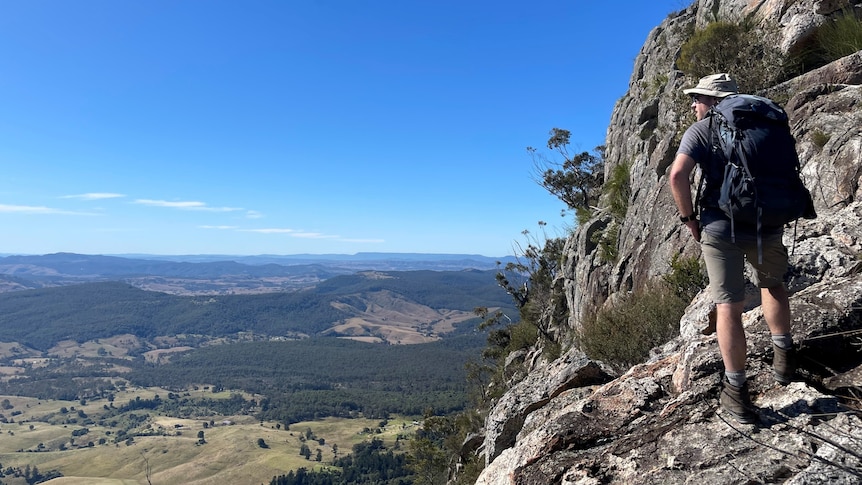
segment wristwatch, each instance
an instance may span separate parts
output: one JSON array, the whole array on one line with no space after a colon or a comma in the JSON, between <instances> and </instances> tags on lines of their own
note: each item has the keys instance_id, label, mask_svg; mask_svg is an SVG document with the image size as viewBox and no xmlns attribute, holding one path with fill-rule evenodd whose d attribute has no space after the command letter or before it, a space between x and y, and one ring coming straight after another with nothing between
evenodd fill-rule
<instances>
[{"instance_id":1,"label":"wristwatch","mask_svg":"<svg viewBox=\"0 0 862 485\"><path fill-rule=\"evenodd\" d=\"M696 213L693 213L688 216L682 217L679 218L682 223L686 223L690 221L696 221L697 217Z\"/></svg>"}]
</instances>

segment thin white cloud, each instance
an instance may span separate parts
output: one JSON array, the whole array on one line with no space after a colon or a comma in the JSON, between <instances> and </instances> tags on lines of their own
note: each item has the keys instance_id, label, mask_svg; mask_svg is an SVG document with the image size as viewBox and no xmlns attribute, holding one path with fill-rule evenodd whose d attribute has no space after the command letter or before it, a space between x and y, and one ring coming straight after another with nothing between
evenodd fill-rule
<instances>
[{"instance_id":1,"label":"thin white cloud","mask_svg":"<svg viewBox=\"0 0 862 485\"><path fill-rule=\"evenodd\" d=\"M94 200L99 200L116 198L120 198L127 197L123 194L113 193L86 193L80 194L63 196L60 198L69 199Z\"/></svg>"},{"instance_id":2,"label":"thin white cloud","mask_svg":"<svg viewBox=\"0 0 862 485\"><path fill-rule=\"evenodd\" d=\"M134 203L138 204L152 206L185 209L199 209L207 206L205 203L196 201L170 201L146 199L136 199Z\"/></svg>"},{"instance_id":3,"label":"thin white cloud","mask_svg":"<svg viewBox=\"0 0 862 485\"><path fill-rule=\"evenodd\" d=\"M263 218L263 214L258 211L252 210L248 210L246 213L246 218L252 219L256 219Z\"/></svg>"},{"instance_id":4,"label":"thin white cloud","mask_svg":"<svg viewBox=\"0 0 862 485\"><path fill-rule=\"evenodd\" d=\"M147 206L171 208L183 210L205 211L216 212L227 212L244 210L242 208L220 207L212 207L203 202L197 201L171 201L147 199L136 199L134 203Z\"/></svg>"},{"instance_id":5,"label":"thin white cloud","mask_svg":"<svg viewBox=\"0 0 862 485\"><path fill-rule=\"evenodd\" d=\"M0 213L17 214L48 215L98 215L98 214L87 212L79 212L41 206L34 206L12 205L0 204Z\"/></svg>"}]
</instances>

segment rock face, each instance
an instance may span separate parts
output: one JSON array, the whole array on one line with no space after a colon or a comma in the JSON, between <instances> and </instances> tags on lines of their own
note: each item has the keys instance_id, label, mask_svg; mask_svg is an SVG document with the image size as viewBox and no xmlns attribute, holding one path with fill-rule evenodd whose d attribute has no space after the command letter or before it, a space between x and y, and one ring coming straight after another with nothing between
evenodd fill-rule
<instances>
[{"instance_id":1,"label":"rock face","mask_svg":"<svg viewBox=\"0 0 862 485\"><path fill-rule=\"evenodd\" d=\"M789 113L806 182L814 195L819 217L785 231L785 244L792 249L790 287L794 338L800 346L800 379L785 387L774 384L771 373L771 342L757 302L743 315L748 341L748 374L753 400L761 410L758 425L740 425L716 408L722 367L715 335L708 332L709 304L701 294L682 318L680 337L655 350L651 359L618 377L574 348L552 363L534 359L530 373L497 402L487 418L483 451L487 465L476 484L564 484L745 483L838 484L862 482L862 275L862 55L862 51L774 87L764 94L781 100ZM672 63L687 32L713 18L750 19L779 28L780 47L785 53L804 48L816 26L851 3L846 1L780 0L700 0L653 29L635 63L628 94L617 103L607 135L606 166L630 163L631 193L628 213L621 224L618 257L612 266L602 262L592 235L608 226L610 218L600 215L580 227L567 243L563 284L571 313L565 325L569 331L580 327L580 309L593 308L668 271L673 254L699 255L699 248L679 223L666 178L681 131L692 121L679 112L679 92L685 81Z\"/></svg>"}]
</instances>

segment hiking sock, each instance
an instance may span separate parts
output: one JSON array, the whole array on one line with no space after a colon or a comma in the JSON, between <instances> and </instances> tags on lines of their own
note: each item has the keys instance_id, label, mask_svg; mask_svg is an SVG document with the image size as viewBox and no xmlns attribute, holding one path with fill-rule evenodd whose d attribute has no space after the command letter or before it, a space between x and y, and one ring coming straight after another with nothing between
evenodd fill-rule
<instances>
[{"instance_id":1,"label":"hiking sock","mask_svg":"<svg viewBox=\"0 0 862 485\"><path fill-rule=\"evenodd\" d=\"M788 333L789 334L772 334L771 339L773 344L778 347L785 350L789 350L793 348L793 340L792 335Z\"/></svg>"},{"instance_id":2,"label":"hiking sock","mask_svg":"<svg viewBox=\"0 0 862 485\"><path fill-rule=\"evenodd\" d=\"M733 372L729 371L725 371L725 377L729 384L737 388L741 388L745 385L747 378L744 370L742 371L737 371Z\"/></svg>"}]
</instances>

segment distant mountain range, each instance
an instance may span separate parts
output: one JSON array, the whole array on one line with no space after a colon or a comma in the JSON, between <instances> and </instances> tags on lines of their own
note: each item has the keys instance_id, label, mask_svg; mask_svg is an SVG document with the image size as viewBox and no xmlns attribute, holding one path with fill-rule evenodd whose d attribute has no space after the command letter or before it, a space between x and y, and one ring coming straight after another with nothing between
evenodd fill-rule
<instances>
[{"instance_id":1,"label":"distant mountain range","mask_svg":"<svg viewBox=\"0 0 862 485\"><path fill-rule=\"evenodd\" d=\"M370 270L383 271L412 271L416 270L455 271L468 269L489 270L513 260L513 257L493 258L479 255L400 253L360 253L353 255L328 254L324 255L267 255L251 256L205 255L166 256L154 255L87 255L71 253L56 253L44 255L10 255L0 258L0 292L68 285L88 281L111 281L120 280L140 288L176 294L223 294L256 293L291 290L312 286L335 276Z\"/></svg>"},{"instance_id":2,"label":"distant mountain range","mask_svg":"<svg viewBox=\"0 0 862 485\"><path fill-rule=\"evenodd\" d=\"M476 327L468 323L477 319L473 312L476 307L508 307L514 316L511 299L496 283L493 271L465 270L452 272L424 271L388 272L369 271L333 277L310 288L295 291L207 296L181 296L142 290L121 282L90 282L39 289L0 293L0 342L16 342L40 351L47 351L62 341L84 342L127 334L153 342L159 337L192 336L196 346L203 340L237 338L243 334L265 339L322 336L342 336L365 341L398 344L430 342L448 335L470 332Z\"/></svg>"},{"instance_id":3,"label":"distant mountain range","mask_svg":"<svg viewBox=\"0 0 862 485\"><path fill-rule=\"evenodd\" d=\"M127 258L195 262L232 261L255 265L272 263L277 264L291 264L338 263L371 265L382 264L411 265L439 265L447 267L442 269L449 269L453 266L473 267L477 265L482 267L475 269L487 269L494 266L497 261L507 262L515 259L511 256L493 257L471 254L409 253L362 252L354 254L313 254L240 256L234 255L161 255L131 254L113 255ZM382 269L377 267L368 267L367 269ZM432 269L430 268L407 268L411 269Z\"/></svg>"},{"instance_id":4,"label":"distant mountain range","mask_svg":"<svg viewBox=\"0 0 862 485\"><path fill-rule=\"evenodd\" d=\"M58 253L34 256L7 256L0 259L0 331L4 337L44 351L64 339L80 342L128 333L146 339L184 334L222 338L249 332L263 337L340 336L367 341L397 343L422 343L463 331L465 322L475 320L475 307L508 308L515 317L511 298L496 282L497 259L471 255L388 254L264 256L240 257L238 262L216 256L151 256L131 257Z\"/></svg>"}]
</instances>

